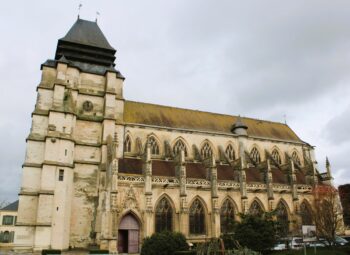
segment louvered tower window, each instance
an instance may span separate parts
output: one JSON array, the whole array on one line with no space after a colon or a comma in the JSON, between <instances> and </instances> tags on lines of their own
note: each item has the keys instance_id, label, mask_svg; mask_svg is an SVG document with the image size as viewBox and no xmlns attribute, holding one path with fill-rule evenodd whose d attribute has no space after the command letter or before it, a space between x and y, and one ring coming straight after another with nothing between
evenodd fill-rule
<instances>
[{"instance_id":1,"label":"louvered tower window","mask_svg":"<svg viewBox=\"0 0 350 255\"><path fill-rule=\"evenodd\" d=\"M156 208L155 217L156 217L155 222L156 232L168 231L172 231L172 227L173 211L172 207L168 199L164 197L159 202Z\"/></svg>"}]
</instances>

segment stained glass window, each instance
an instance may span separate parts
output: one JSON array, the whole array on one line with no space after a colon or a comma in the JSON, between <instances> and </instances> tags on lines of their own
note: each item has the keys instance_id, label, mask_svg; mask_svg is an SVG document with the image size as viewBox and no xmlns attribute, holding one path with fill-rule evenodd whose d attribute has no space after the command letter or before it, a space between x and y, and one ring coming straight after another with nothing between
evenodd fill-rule
<instances>
[{"instance_id":1,"label":"stained glass window","mask_svg":"<svg viewBox=\"0 0 350 255\"><path fill-rule=\"evenodd\" d=\"M232 229L232 225L235 215L234 207L232 203L229 199L226 199L221 208L220 213L220 221L221 233L226 233L231 231Z\"/></svg>"},{"instance_id":2,"label":"stained glass window","mask_svg":"<svg viewBox=\"0 0 350 255\"><path fill-rule=\"evenodd\" d=\"M168 231L172 231L172 227L173 211L172 207L168 199L164 197L159 202L156 208L155 215L156 219L155 220L155 224L156 232Z\"/></svg>"},{"instance_id":3,"label":"stained glass window","mask_svg":"<svg viewBox=\"0 0 350 255\"><path fill-rule=\"evenodd\" d=\"M205 234L205 215L203 206L199 199L196 199L192 204L190 208L189 216L190 230L190 234Z\"/></svg>"}]
</instances>

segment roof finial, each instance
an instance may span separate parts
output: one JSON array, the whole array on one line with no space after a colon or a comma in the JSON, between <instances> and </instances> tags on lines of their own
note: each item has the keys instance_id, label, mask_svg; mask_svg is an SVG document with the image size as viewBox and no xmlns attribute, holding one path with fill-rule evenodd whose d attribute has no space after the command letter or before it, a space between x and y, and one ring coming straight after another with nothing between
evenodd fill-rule
<instances>
[{"instance_id":1,"label":"roof finial","mask_svg":"<svg viewBox=\"0 0 350 255\"><path fill-rule=\"evenodd\" d=\"M97 10L96 13L96 17L95 21L97 24L98 17L100 14Z\"/></svg>"},{"instance_id":2,"label":"roof finial","mask_svg":"<svg viewBox=\"0 0 350 255\"><path fill-rule=\"evenodd\" d=\"M283 115L284 119L284 123L287 124L287 115L285 114Z\"/></svg>"},{"instance_id":3,"label":"roof finial","mask_svg":"<svg viewBox=\"0 0 350 255\"><path fill-rule=\"evenodd\" d=\"M80 17L80 11L82 6L81 2L78 7L78 20Z\"/></svg>"}]
</instances>

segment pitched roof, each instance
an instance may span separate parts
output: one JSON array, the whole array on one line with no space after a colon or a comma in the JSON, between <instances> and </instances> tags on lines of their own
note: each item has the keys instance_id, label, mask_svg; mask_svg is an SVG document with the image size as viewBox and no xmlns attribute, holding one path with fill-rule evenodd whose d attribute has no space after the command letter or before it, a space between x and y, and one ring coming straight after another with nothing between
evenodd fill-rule
<instances>
[{"instance_id":1,"label":"pitched roof","mask_svg":"<svg viewBox=\"0 0 350 255\"><path fill-rule=\"evenodd\" d=\"M220 114L172 107L131 101L125 101L124 120L127 123L141 124L165 127L215 132L231 134L231 127L236 121L240 117ZM242 120L248 128L247 132L249 136L282 140L297 142L302 142L301 140L288 125L281 123L241 117Z\"/></svg>"},{"instance_id":2,"label":"pitched roof","mask_svg":"<svg viewBox=\"0 0 350 255\"><path fill-rule=\"evenodd\" d=\"M112 50L115 50L109 43L103 33L99 27L96 22L81 19L77 19L77 20L70 29L66 35L62 38L60 40L69 42L73 42L79 44Z\"/></svg>"},{"instance_id":3,"label":"pitched roof","mask_svg":"<svg viewBox=\"0 0 350 255\"><path fill-rule=\"evenodd\" d=\"M18 209L18 205L19 201L18 200L14 202L0 209L0 210L13 211L17 211Z\"/></svg>"},{"instance_id":4,"label":"pitched roof","mask_svg":"<svg viewBox=\"0 0 350 255\"><path fill-rule=\"evenodd\" d=\"M78 19L64 37L58 40L58 42L55 56L55 60L61 60L79 62L83 64L88 63L88 64L99 65L109 67L114 67L115 55L116 51L109 43L99 27L96 22Z\"/></svg>"}]
</instances>

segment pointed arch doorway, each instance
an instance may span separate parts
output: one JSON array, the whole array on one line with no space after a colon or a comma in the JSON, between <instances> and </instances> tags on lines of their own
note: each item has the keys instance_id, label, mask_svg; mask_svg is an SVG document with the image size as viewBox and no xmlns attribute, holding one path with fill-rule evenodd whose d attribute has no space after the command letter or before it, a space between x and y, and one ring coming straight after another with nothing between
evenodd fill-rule
<instances>
[{"instance_id":1,"label":"pointed arch doorway","mask_svg":"<svg viewBox=\"0 0 350 255\"><path fill-rule=\"evenodd\" d=\"M125 215L120 222L118 230L118 252L121 253L138 253L139 251L139 240L140 226L138 221L133 214L129 213L130 214Z\"/></svg>"}]
</instances>

